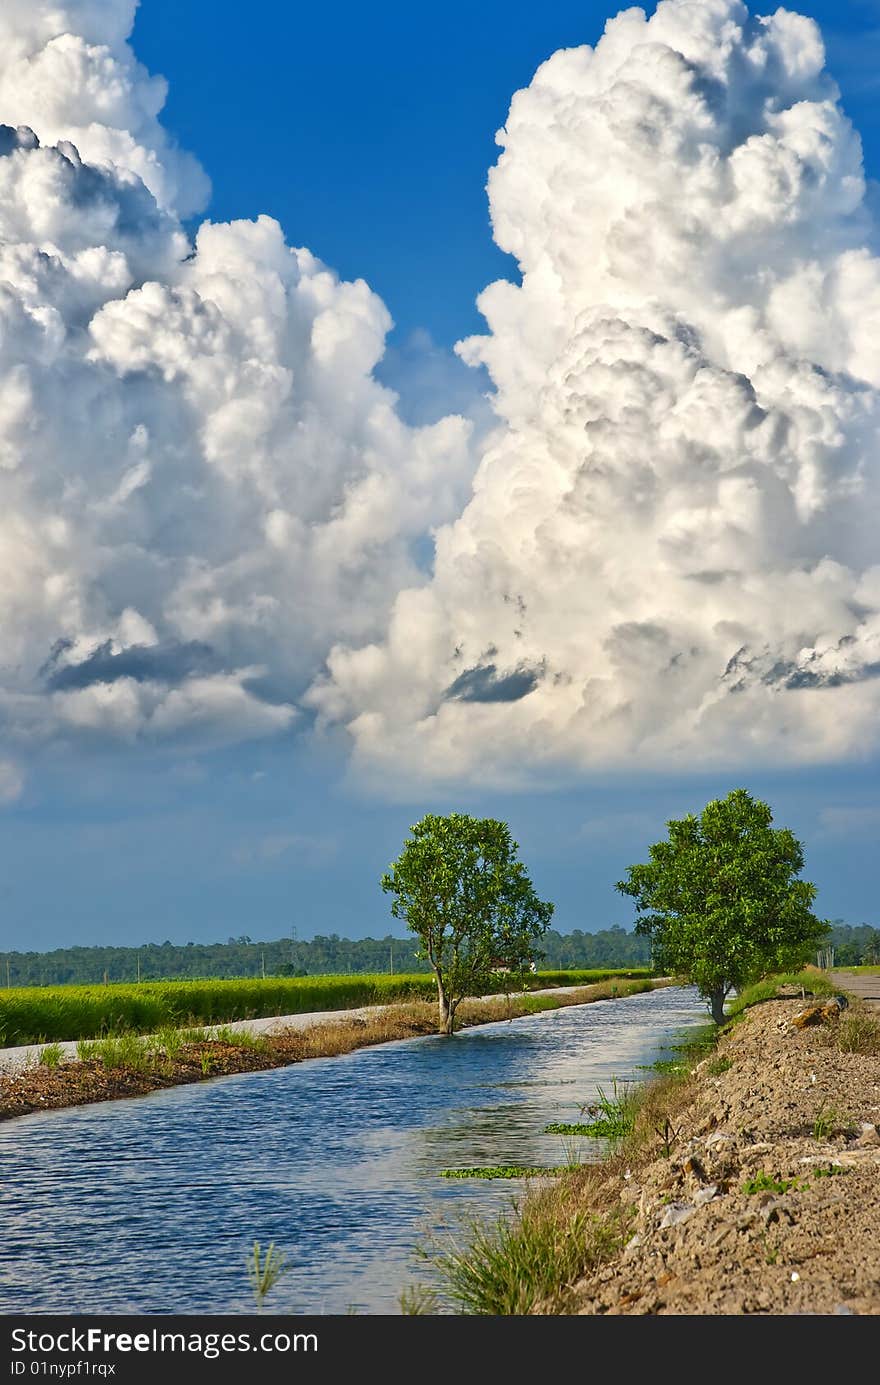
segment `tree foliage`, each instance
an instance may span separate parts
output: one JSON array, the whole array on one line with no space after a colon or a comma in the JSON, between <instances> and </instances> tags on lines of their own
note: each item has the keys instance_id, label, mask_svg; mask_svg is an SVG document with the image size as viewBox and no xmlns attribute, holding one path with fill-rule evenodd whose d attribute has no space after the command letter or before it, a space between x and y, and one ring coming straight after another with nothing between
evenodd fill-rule
<instances>
[{"instance_id":1,"label":"tree foliage","mask_svg":"<svg viewBox=\"0 0 880 1385\"><path fill-rule=\"evenodd\" d=\"M382 878L382 889L393 895L391 915L404 921L419 940L419 950L434 972L438 988L440 1032L452 1034L458 1005L465 996L483 994L498 984L500 970L522 975L536 958L535 946L549 925L554 906L538 899L524 866L517 858L518 847L504 821L455 813L445 816L429 814L414 826L399 856Z\"/></svg>"},{"instance_id":2,"label":"tree foliage","mask_svg":"<svg viewBox=\"0 0 880 1385\"><path fill-rule=\"evenodd\" d=\"M804 864L802 846L789 829L773 828L770 807L740 788L706 805L701 814L667 822L668 838L649 847L650 862L628 867L627 878L615 887L636 900L637 932L651 936L654 962L659 969L687 978L708 1002L715 1023L723 1022L726 995L771 971L800 966L827 935L830 928L810 911L817 887L798 878Z\"/></svg>"}]
</instances>

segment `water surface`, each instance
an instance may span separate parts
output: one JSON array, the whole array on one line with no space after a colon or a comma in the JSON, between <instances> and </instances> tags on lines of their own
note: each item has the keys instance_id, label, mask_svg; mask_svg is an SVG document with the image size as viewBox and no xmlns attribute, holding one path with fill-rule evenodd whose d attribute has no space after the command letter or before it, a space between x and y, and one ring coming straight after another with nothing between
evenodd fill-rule
<instances>
[{"instance_id":1,"label":"water surface","mask_svg":"<svg viewBox=\"0 0 880 1385\"><path fill-rule=\"evenodd\" d=\"M429 1036L264 1072L231 1076L136 1098L23 1117L0 1125L0 1207L4 1240L0 1265L0 1311L7 1313L250 1313L255 1308L244 1265L254 1238L285 1251L290 1268L267 1299L267 1311L279 1313L398 1313L401 1288L428 1277L413 1250L437 1237L446 1239L474 1215L493 1217L510 1208L523 1183L449 1180L438 1176L443 1167L504 1164L553 1165L567 1162L573 1142L543 1133L546 1123L583 1120L581 1108L615 1080L644 1079L644 1066L665 1055L686 1028L707 1022L706 1010L693 989L668 988L632 997L567 1008L468 1030L451 1040ZM602 1142L577 1141L579 1158L600 1157Z\"/></svg>"}]
</instances>

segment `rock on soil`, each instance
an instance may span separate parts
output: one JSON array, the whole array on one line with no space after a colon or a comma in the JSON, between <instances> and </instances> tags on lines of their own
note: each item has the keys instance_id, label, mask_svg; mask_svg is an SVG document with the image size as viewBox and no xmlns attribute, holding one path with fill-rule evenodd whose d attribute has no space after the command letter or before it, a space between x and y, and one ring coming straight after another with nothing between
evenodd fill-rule
<instances>
[{"instance_id":1,"label":"rock on soil","mask_svg":"<svg viewBox=\"0 0 880 1385\"><path fill-rule=\"evenodd\" d=\"M632 1238L617 1258L578 1283L574 1311L586 1314L760 1314L843 1315L880 1313L880 1054L840 1053L834 1040L840 1013L835 1006L818 1022L799 1027L795 1020L805 1009L802 999L779 999L755 1006L721 1038L717 1051L695 1070L696 1099L667 1137L669 1156L660 1152L636 1173L628 1169L605 1190L630 1208Z\"/></svg>"}]
</instances>

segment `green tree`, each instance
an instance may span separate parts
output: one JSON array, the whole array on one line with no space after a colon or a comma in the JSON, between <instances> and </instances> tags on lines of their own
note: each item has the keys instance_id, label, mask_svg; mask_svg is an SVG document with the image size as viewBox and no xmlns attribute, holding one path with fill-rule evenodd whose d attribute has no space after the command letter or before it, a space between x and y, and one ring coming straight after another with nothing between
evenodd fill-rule
<instances>
[{"instance_id":1,"label":"green tree","mask_svg":"<svg viewBox=\"0 0 880 1385\"><path fill-rule=\"evenodd\" d=\"M428 961L437 979L440 1033L453 1034L458 1003L467 995L485 994L492 987L502 966L522 977L535 958L535 944L548 927L555 906L538 899L524 866L517 859L518 846L505 823L491 818L479 819L455 812L447 816L428 814L412 827L400 855L380 880L384 891L393 895L391 915L404 921L419 940L419 955Z\"/></svg>"},{"instance_id":2,"label":"green tree","mask_svg":"<svg viewBox=\"0 0 880 1385\"><path fill-rule=\"evenodd\" d=\"M668 839L649 847L650 862L628 867L627 878L615 887L636 900L636 931L650 936L655 967L687 978L707 1001L714 1023L723 1023L726 995L770 972L800 966L829 931L829 925L810 912L817 887L797 878L804 865L802 846L789 829L773 828L770 806L739 787L722 799L710 801L699 816L667 821Z\"/></svg>"}]
</instances>

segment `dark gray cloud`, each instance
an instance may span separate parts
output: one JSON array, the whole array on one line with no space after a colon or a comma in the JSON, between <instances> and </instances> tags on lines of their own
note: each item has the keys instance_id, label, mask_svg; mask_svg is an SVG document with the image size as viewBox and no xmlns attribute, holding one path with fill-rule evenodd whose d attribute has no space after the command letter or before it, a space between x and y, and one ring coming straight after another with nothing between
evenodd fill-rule
<instances>
[{"instance_id":1,"label":"dark gray cloud","mask_svg":"<svg viewBox=\"0 0 880 1385\"><path fill-rule=\"evenodd\" d=\"M829 688L867 681L880 676L880 662L867 663L851 669L817 670L780 660L762 679L765 684L782 686L787 689L797 690L807 688Z\"/></svg>"},{"instance_id":2,"label":"dark gray cloud","mask_svg":"<svg viewBox=\"0 0 880 1385\"><path fill-rule=\"evenodd\" d=\"M705 585L718 585L727 580L741 578L742 573L735 569L705 569L686 573L687 579Z\"/></svg>"},{"instance_id":3,"label":"dark gray cloud","mask_svg":"<svg viewBox=\"0 0 880 1385\"><path fill-rule=\"evenodd\" d=\"M70 641L58 640L41 672L46 676L46 685L50 691L68 691L87 687L97 683L112 683L124 678L130 678L138 682L154 681L174 685L193 674L207 674L217 671L221 665L213 650L203 643L169 641L153 646L132 646L118 653L113 652L111 643L107 641L78 663L55 667L60 656L70 648Z\"/></svg>"},{"instance_id":4,"label":"dark gray cloud","mask_svg":"<svg viewBox=\"0 0 880 1385\"><path fill-rule=\"evenodd\" d=\"M446 699L476 702L513 702L525 697L537 686L542 674L542 668L521 666L509 672L499 673L495 662L472 667L461 673L447 689L444 695Z\"/></svg>"},{"instance_id":5,"label":"dark gray cloud","mask_svg":"<svg viewBox=\"0 0 880 1385\"><path fill-rule=\"evenodd\" d=\"M759 682L765 686L790 690L833 688L880 678L880 662L869 662L845 668L812 667L818 663L820 657L815 651L805 663L783 658L776 659L761 671L767 660L767 654L759 657L751 652L747 646L742 646L728 661L723 678L731 683L727 691L740 692ZM838 652L854 644L853 637L848 635L840 639L837 645Z\"/></svg>"},{"instance_id":6,"label":"dark gray cloud","mask_svg":"<svg viewBox=\"0 0 880 1385\"><path fill-rule=\"evenodd\" d=\"M47 678L57 666L64 654L74 647L74 642L71 638L60 637L53 645L45 661L38 670L38 677L42 679Z\"/></svg>"},{"instance_id":7,"label":"dark gray cloud","mask_svg":"<svg viewBox=\"0 0 880 1385\"><path fill-rule=\"evenodd\" d=\"M5 157L19 149L30 149L39 148L39 139L28 126L13 127L0 123L0 157Z\"/></svg>"}]
</instances>

